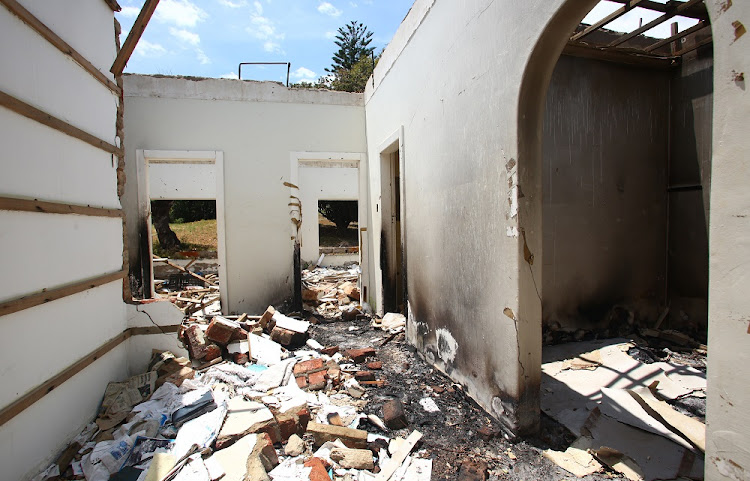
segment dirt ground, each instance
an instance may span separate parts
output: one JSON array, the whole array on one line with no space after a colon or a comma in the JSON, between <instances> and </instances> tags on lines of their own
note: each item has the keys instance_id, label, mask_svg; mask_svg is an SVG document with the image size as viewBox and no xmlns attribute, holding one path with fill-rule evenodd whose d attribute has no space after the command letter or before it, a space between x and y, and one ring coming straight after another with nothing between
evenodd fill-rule
<instances>
[{"instance_id":1,"label":"dirt ground","mask_svg":"<svg viewBox=\"0 0 750 481\"><path fill-rule=\"evenodd\" d=\"M377 356L384 366L379 376L388 382L383 388L368 388L368 403L363 411L383 417L381 405L387 400L397 398L404 403L409 426L401 430L389 432L389 436L406 436L415 428L424 434L421 447L429 452L433 461L432 480L457 480L461 464L467 460L484 461L489 465L489 480L529 481L534 480L569 480L578 479L542 456L543 450L549 448L563 451L574 441L574 437L563 427L547 416L542 415L540 434L533 438L510 441L501 434L487 441L483 440L478 433L479 428L489 426L499 430L499 424L465 394L460 385L454 383L446 376L429 366L404 339L404 333L399 334L385 345L380 345L390 336L387 332L371 327L368 319L348 322L321 323L311 328L310 337L327 346L339 345L341 349L373 346L377 351ZM418 402L426 396L432 397L441 412L427 413ZM617 473L603 472L580 479L587 481L623 478Z\"/></svg>"}]
</instances>

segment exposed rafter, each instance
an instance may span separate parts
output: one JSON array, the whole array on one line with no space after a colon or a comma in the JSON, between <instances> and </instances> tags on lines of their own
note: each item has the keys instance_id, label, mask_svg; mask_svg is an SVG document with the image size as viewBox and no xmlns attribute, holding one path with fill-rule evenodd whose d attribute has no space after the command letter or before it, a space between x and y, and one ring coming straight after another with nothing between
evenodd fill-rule
<instances>
[{"instance_id":1,"label":"exposed rafter","mask_svg":"<svg viewBox=\"0 0 750 481\"><path fill-rule=\"evenodd\" d=\"M160 0L147 0L143 6L127 37L111 68L111 72L117 76L121 75L126 65L145 29Z\"/></svg>"}]
</instances>

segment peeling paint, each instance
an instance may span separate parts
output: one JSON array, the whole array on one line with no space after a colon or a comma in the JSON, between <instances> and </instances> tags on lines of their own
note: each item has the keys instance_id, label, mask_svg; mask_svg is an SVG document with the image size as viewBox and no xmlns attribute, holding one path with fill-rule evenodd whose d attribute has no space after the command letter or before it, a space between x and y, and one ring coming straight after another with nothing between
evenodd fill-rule
<instances>
[{"instance_id":1,"label":"peeling paint","mask_svg":"<svg viewBox=\"0 0 750 481\"><path fill-rule=\"evenodd\" d=\"M506 229L506 235L509 237L519 238L519 232L517 227L515 226L507 226Z\"/></svg>"},{"instance_id":2,"label":"peeling paint","mask_svg":"<svg viewBox=\"0 0 750 481\"><path fill-rule=\"evenodd\" d=\"M735 38L734 40L735 42L746 33L746 29L744 25L739 21L738 20L731 23L734 28Z\"/></svg>"},{"instance_id":3,"label":"peeling paint","mask_svg":"<svg viewBox=\"0 0 750 481\"><path fill-rule=\"evenodd\" d=\"M732 5L732 0L724 0L726 1L720 3L720 5L719 9L720 13L726 12Z\"/></svg>"},{"instance_id":4,"label":"peeling paint","mask_svg":"<svg viewBox=\"0 0 750 481\"><path fill-rule=\"evenodd\" d=\"M451 363L455 360L458 349L458 344L452 335L448 330L441 328L436 330L437 347L438 351L438 356L445 364Z\"/></svg>"},{"instance_id":5,"label":"peeling paint","mask_svg":"<svg viewBox=\"0 0 750 481\"><path fill-rule=\"evenodd\" d=\"M503 311L504 314L508 317L513 320L516 320L515 314L514 314L513 310L508 307L506 307Z\"/></svg>"},{"instance_id":6,"label":"peeling paint","mask_svg":"<svg viewBox=\"0 0 750 481\"><path fill-rule=\"evenodd\" d=\"M725 477L734 481L746 481L746 470L741 466L732 460L720 458L712 457L711 461L716 467L720 474Z\"/></svg>"}]
</instances>

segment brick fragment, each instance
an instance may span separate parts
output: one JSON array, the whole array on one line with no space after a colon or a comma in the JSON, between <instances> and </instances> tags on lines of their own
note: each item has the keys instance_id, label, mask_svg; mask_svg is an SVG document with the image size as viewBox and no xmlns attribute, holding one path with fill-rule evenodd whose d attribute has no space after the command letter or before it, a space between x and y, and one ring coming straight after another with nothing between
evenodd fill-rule
<instances>
[{"instance_id":1,"label":"brick fragment","mask_svg":"<svg viewBox=\"0 0 750 481\"><path fill-rule=\"evenodd\" d=\"M323 358L316 358L310 360L296 363L293 369L294 375L301 374L307 374L313 372L318 371L323 369Z\"/></svg>"},{"instance_id":2,"label":"brick fragment","mask_svg":"<svg viewBox=\"0 0 750 481\"><path fill-rule=\"evenodd\" d=\"M189 352L191 359L203 359L207 353L207 343L203 331L199 325L193 324L184 331L184 340Z\"/></svg>"},{"instance_id":3,"label":"brick fragment","mask_svg":"<svg viewBox=\"0 0 750 481\"><path fill-rule=\"evenodd\" d=\"M269 471L279 464L278 457L271 438L266 434L258 434L257 440L253 451L248 459L248 463L253 457L259 458L266 471Z\"/></svg>"},{"instance_id":4,"label":"brick fragment","mask_svg":"<svg viewBox=\"0 0 750 481\"><path fill-rule=\"evenodd\" d=\"M336 353L339 352L339 346L330 346L332 347L327 347L321 350L320 352L325 355L332 356Z\"/></svg>"},{"instance_id":5,"label":"brick fragment","mask_svg":"<svg viewBox=\"0 0 750 481\"><path fill-rule=\"evenodd\" d=\"M222 349L216 344L207 344L205 351L206 353L202 360L209 362L219 358L222 356Z\"/></svg>"},{"instance_id":6,"label":"brick fragment","mask_svg":"<svg viewBox=\"0 0 750 481\"><path fill-rule=\"evenodd\" d=\"M274 307L269 305L267 309L261 317L259 321L259 325L265 330L271 320L276 311Z\"/></svg>"},{"instance_id":7,"label":"brick fragment","mask_svg":"<svg viewBox=\"0 0 750 481\"><path fill-rule=\"evenodd\" d=\"M310 420L310 412L306 406L300 406L298 407L292 408L282 413L275 413L275 418L278 424L282 443L287 440L293 435L302 436L306 430L308 424Z\"/></svg>"},{"instance_id":8,"label":"brick fragment","mask_svg":"<svg viewBox=\"0 0 750 481\"><path fill-rule=\"evenodd\" d=\"M273 327L270 332L270 336L272 340L284 346L301 346L307 341L307 333L301 333L278 327Z\"/></svg>"},{"instance_id":9,"label":"brick fragment","mask_svg":"<svg viewBox=\"0 0 750 481\"><path fill-rule=\"evenodd\" d=\"M308 383L307 378L306 376L299 376L295 379L300 389L304 389L308 387Z\"/></svg>"},{"instance_id":10,"label":"brick fragment","mask_svg":"<svg viewBox=\"0 0 750 481\"><path fill-rule=\"evenodd\" d=\"M376 351L372 348L368 347L369 348L353 349L348 350L344 353L349 357L355 362L360 363L366 360L367 357L371 357L376 355Z\"/></svg>"},{"instance_id":11,"label":"brick fragment","mask_svg":"<svg viewBox=\"0 0 750 481\"><path fill-rule=\"evenodd\" d=\"M383 407L383 419L386 425L391 429L399 429L407 427L408 425L403 405L399 399L395 399L384 402Z\"/></svg>"},{"instance_id":12,"label":"brick fragment","mask_svg":"<svg viewBox=\"0 0 750 481\"><path fill-rule=\"evenodd\" d=\"M496 437L500 434L500 430L493 426L485 426L476 431L479 437L486 442Z\"/></svg>"},{"instance_id":13,"label":"brick fragment","mask_svg":"<svg viewBox=\"0 0 750 481\"><path fill-rule=\"evenodd\" d=\"M457 479L459 481L486 481L488 478L488 465L485 461L476 459L477 460L464 460L461 465Z\"/></svg>"},{"instance_id":14,"label":"brick fragment","mask_svg":"<svg viewBox=\"0 0 750 481\"><path fill-rule=\"evenodd\" d=\"M229 343L236 334L236 331L240 330L239 325L219 316L215 316L211 322L210 322L206 331L206 337L214 342L225 345Z\"/></svg>"},{"instance_id":15,"label":"brick fragment","mask_svg":"<svg viewBox=\"0 0 750 481\"><path fill-rule=\"evenodd\" d=\"M248 331L242 328L236 330L235 331L232 337L231 341L240 341L245 340L247 339Z\"/></svg>"},{"instance_id":16,"label":"brick fragment","mask_svg":"<svg viewBox=\"0 0 750 481\"><path fill-rule=\"evenodd\" d=\"M350 298L354 300L360 300L360 292L356 285L351 284L343 286L343 290L344 294L345 294Z\"/></svg>"},{"instance_id":17,"label":"brick fragment","mask_svg":"<svg viewBox=\"0 0 750 481\"><path fill-rule=\"evenodd\" d=\"M374 381L375 379L375 374L371 371L359 371L355 373L355 378L359 381Z\"/></svg>"},{"instance_id":18,"label":"brick fragment","mask_svg":"<svg viewBox=\"0 0 750 481\"><path fill-rule=\"evenodd\" d=\"M308 388L311 390L321 390L325 388L327 383L326 375L327 371L318 371L308 375Z\"/></svg>"},{"instance_id":19,"label":"brick fragment","mask_svg":"<svg viewBox=\"0 0 750 481\"><path fill-rule=\"evenodd\" d=\"M366 367L369 369L374 370L378 370L382 369L382 362L380 361L375 361L367 363Z\"/></svg>"},{"instance_id":20,"label":"brick fragment","mask_svg":"<svg viewBox=\"0 0 750 481\"><path fill-rule=\"evenodd\" d=\"M310 481L332 481L328 473L325 461L320 458L313 457L304 463L304 466L312 468L309 477Z\"/></svg>"},{"instance_id":21,"label":"brick fragment","mask_svg":"<svg viewBox=\"0 0 750 481\"><path fill-rule=\"evenodd\" d=\"M332 441L338 438L348 447L352 448L363 449L367 447L367 431L313 422L309 422L307 426L307 432L312 434L314 439L314 445L318 447L328 441Z\"/></svg>"},{"instance_id":22,"label":"brick fragment","mask_svg":"<svg viewBox=\"0 0 750 481\"><path fill-rule=\"evenodd\" d=\"M233 359L234 363L243 365L249 362L249 357L247 353L234 353L233 355Z\"/></svg>"}]
</instances>

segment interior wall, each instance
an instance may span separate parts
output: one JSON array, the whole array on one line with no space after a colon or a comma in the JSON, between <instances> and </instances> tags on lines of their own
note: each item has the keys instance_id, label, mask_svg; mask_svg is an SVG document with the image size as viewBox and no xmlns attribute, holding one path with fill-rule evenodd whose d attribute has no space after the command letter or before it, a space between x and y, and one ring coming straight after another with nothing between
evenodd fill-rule
<instances>
[{"instance_id":1,"label":"interior wall","mask_svg":"<svg viewBox=\"0 0 750 481\"><path fill-rule=\"evenodd\" d=\"M0 405L3 409L125 330L125 306L122 300L122 282L118 280L72 295L0 317L0 375L3 385L0 395ZM34 212L0 211L0 263L5 271L0 281L1 302L115 273L122 269L122 222L120 218ZM0 196L115 209L121 208L117 193L116 159L111 154L0 106L0 166ZM15 16L4 6L0 6L0 90L111 144L115 144L117 95ZM127 373L126 347L122 343L0 427L0 479L29 480L65 447L69 439L93 418L108 381L123 379ZM55 2L20 0L21 4L86 58L110 80L114 80L109 71L116 54L113 12L106 2L78 0Z\"/></svg>"},{"instance_id":2,"label":"interior wall","mask_svg":"<svg viewBox=\"0 0 750 481\"><path fill-rule=\"evenodd\" d=\"M283 184L290 180L290 152L365 152L364 112L361 94L325 91L288 89L277 83L230 80L128 75L124 77L125 99L126 176L136 178L135 150L215 150L224 152L225 220L227 264L227 278L221 280L229 286L228 313L259 313L271 303L278 303L292 296L293 285L293 250L289 206L289 188ZM131 267L138 265L142 250L135 247L141 245L143 226L137 208L138 188L130 181L123 196L128 222L129 251Z\"/></svg>"},{"instance_id":3,"label":"interior wall","mask_svg":"<svg viewBox=\"0 0 750 481\"><path fill-rule=\"evenodd\" d=\"M299 176L298 180L299 194L302 205L302 217L303 221L300 233L301 243L301 258L303 262L316 262L320 256L319 249L318 201L323 200L348 200L359 201L359 169L355 168L307 166L303 162L299 167ZM358 255L347 256L352 260L358 260Z\"/></svg>"},{"instance_id":4,"label":"interior wall","mask_svg":"<svg viewBox=\"0 0 750 481\"><path fill-rule=\"evenodd\" d=\"M680 68L674 71L671 81L671 119L672 131L670 148L669 185L669 260L668 283L671 307L670 314L665 322L665 327L681 327L703 342L707 328L708 282L709 253L708 234L711 181L712 130L714 69L713 64L713 49L710 44L684 56Z\"/></svg>"},{"instance_id":5,"label":"interior wall","mask_svg":"<svg viewBox=\"0 0 750 481\"><path fill-rule=\"evenodd\" d=\"M593 328L606 326L608 311L615 305L627 306L634 311L636 318L655 319L664 300L666 277L667 198L665 190L669 142L670 74L665 71L648 70L593 60L562 56L555 67L547 94L542 140L543 164L543 320L545 324L556 323L563 327Z\"/></svg>"}]
</instances>

